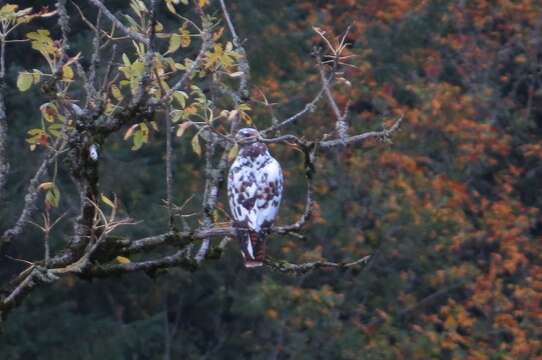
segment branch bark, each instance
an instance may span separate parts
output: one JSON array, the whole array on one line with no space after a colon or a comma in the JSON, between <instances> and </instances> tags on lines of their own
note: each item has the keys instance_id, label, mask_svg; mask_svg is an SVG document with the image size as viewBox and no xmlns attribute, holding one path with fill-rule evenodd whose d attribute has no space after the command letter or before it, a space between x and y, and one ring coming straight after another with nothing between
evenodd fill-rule
<instances>
[{"instance_id":1,"label":"branch bark","mask_svg":"<svg viewBox=\"0 0 542 360\"><path fill-rule=\"evenodd\" d=\"M118 28L126 35L132 39L143 43L148 46L149 44L149 39L145 37L141 34L134 31L132 31L128 28L116 17L110 11L100 0L87 0L96 7Z\"/></svg>"}]
</instances>

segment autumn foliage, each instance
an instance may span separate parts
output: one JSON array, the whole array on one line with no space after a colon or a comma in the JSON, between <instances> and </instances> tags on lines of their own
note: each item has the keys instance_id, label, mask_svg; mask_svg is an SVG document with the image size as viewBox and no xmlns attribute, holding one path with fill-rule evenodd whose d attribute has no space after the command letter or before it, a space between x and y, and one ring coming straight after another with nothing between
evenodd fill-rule
<instances>
[{"instance_id":1,"label":"autumn foliage","mask_svg":"<svg viewBox=\"0 0 542 360\"><path fill-rule=\"evenodd\" d=\"M535 0L418 1L398 0L279 1L272 7L267 1L230 2L251 64L253 86L248 100L235 109L247 122L263 128L302 109L319 90L319 77L311 53L324 46L319 31L338 38L347 31L349 63L333 88L339 107L348 107L350 133L381 129L403 115L403 125L390 144L384 139L324 152L315 165L315 202L310 225L303 238L275 236L270 242L270 256L294 262L329 260L341 262L372 255L367 267L336 272L322 269L297 278L271 273L247 273L242 270L234 248L217 264L190 278L183 271L143 285L139 278L130 278L122 287L113 283L101 284L112 299L104 301L88 286L66 281L67 293L75 302L68 315L86 324L86 312L92 312L114 329L122 323L159 353L163 316L177 329L173 339L181 345L171 351L179 357L250 358L400 359L534 359L542 357L542 47L542 2ZM153 173L157 141L163 140L154 129L141 122L128 128L124 138L113 139L115 156L126 157L126 149L141 150L143 155L134 161L139 170L121 164L121 175L106 174L103 183L123 198L134 217L152 210L145 200L159 185ZM273 144L270 149L285 166L286 194L280 217L286 223L304 211L304 170L300 151ZM202 189L188 180L202 176L193 153L202 154L196 130L179 122L177 129L179 162L177 166L184 187L175 191L186 198ZM335 130L327 104L321 103L306 117L287 130L302 133L308 138ZM211 49L205 65L208 70L219 68L235 77L234 65L237 55L226 40ZM177 108L190 112L208 99L199 87L190 94L177 94ZM12 331L32 334L24 314L15 312ZM48 135L28 129L26 147L43 145ZM180 29L169 51L190 46L190 38ZM111 88L119 102L129 95L129 68L135 64L128 61L122 94ZM120 354L146 353L137 341L125 342ZM0 351L18 353L14 338L7 337ZM30 86L38 74L28 69L22 84ZM52 104L41 109L45 118L56 111ZM39 305L57 297L44 293ZM227 212L223 201L216 207ZM137 295L145 288L148 298ZM119 186L117 176L129 186Z\"/></svg>"}]
</instances>

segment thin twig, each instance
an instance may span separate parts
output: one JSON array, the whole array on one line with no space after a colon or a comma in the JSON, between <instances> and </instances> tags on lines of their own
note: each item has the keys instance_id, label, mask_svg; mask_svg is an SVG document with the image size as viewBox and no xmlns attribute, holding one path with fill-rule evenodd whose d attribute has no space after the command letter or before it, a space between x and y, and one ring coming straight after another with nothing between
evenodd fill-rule
<instances>
[{"instance_id":1,"label":"thin twig","mask_svg":"<svg viewBox=\"0 0 542 360\"><path fill-rule=\"evenodd\" d=\"M150 41L141 34L130 30L117 18L114 16L100 0L87 0L103 12L104 15L121 30L124 34L128 36L134 40L141 42L148 46Z\"/></svg>"}]
</instances>

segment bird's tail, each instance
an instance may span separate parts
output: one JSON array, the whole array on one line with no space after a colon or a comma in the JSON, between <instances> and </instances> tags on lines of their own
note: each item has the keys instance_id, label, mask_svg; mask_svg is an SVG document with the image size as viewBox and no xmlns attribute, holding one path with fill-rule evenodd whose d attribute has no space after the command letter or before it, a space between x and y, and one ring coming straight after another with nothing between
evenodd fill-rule
<instances>
[{"instance_id":1,"label":"bird's tail","mask_svg":"<svg viewBox=\"0 0 542 360\"><path fill-rule=\"evenodd\" d=\"M241 252L243 257L245 267L249 268L262 266L264 261L266 249L266 245L265 236L263 233L259 233L253 230L238 230L238 238L240 241Z\"/></svg>"}]
</instances>

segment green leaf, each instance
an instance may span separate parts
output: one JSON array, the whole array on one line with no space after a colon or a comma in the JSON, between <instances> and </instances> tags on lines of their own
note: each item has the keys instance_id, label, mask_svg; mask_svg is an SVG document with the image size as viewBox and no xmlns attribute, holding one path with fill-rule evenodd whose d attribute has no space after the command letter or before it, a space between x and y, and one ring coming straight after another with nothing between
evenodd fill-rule
<instances>
[{"instance_id":1,"label":"green leaf","mask_svg":"<svg viewBox=\"0 0 542 360\"><path fill-rule=\"evenodd\" d=\"M9 19L15 17L15 13L19 5L7 4L0 8L0 19L4 20L5 19Z\"/></svg>"},{"instance_id":2,"label":"green leaf","mask_svg":"<svg viewBox=\"0 0 542 360\"><path fill-rule=\"evenodd\" d=\"M201 156L202 152L202 151L199 139L199 133L198 133L192 138L191 142L192 148L195 153L199 156Z\"/></svg>"},{"instance_id":3,"label":"green leaf","mask_svg":"<svg viewBox=\"0 0 542 360\"><path fill-rule=\"evenodd\" d=\"M174 2L171 0L166 0L166 6L171 13L176 14L176 10L173 4Z\"/></svg>"},{"instance_id":4,"label":"green leaf","mask_svg":"<svg viewBox=\"0 0 542 360\"><path fill-rule=\"evenodd\" d=\"M169 46L167 51L165 54L173 53L174 52L178 50L181 45L181 35L177 34L172 34L169 39Z\"/></svg>"},{"instance_id":5,"label":"green leaf","mask_svg":"<svg viewBox=\"0 0 542 360\"><path fill-rule=\"evenodd\" d=\"M113 84L111 87L111 92L114 98L119 102L123 100L123 96L120 89L119 89L117 85Z\"/></svg>"},{"instance_id":6,"label":"green leaf","mask_svg":"<svg viewBox=\"0 0 542 360\"><path fill-rule=\"evenodd\" d=\"M61 137L63 124L59 123L55 123L48 127L48 130L51 135L56 138L57 138Z\"/></svg>"},{"instance_id":7,"label":"green leaf","mask_svg":"<svg viewBox=\"0 0 542 360\"><path fill-rule=\"evenodd\" d=\"M181 110L175 110L170 114L171 116L171 121L172 123L176 123L183 119L185 112Z\"/></svg>"},{"instance_id":8,"label":"green leaf","mask_svg":"<svg viewBox=\"0 0 542 360\"><path fill-rule=\"evenodd\" d=\"M131 63L128 57L124 52L122 55L122 58L123 62L126 66L130 66L131 64Z\"/></svg>"},{"instance_id":9,"label":"green leaf","mask_svg":"<svg viewBox=\"0 0 542 360\"><path fill-rule=\"evenodd\" d=\"M176 101L178 102L182 109L186 107L186 100L187 100L189 96L185 92L181 91L175 91L172 96L173 96Z\"/></svg>"},{"instance_id":10,"label":"green leaf","mask_svg":"<svg viewBox=\"0 0 542 360\"><path fill-rule=\"evenodd\" d=\"M53 186L49 189L47 191L45 197L45 204L48 206L57 208L59 206L60 196L60 192L57 186L53 183Z\"/></svg>"},{"instance_id":11,"label":"green leaf","mask_svg":"<svg viewBox=\"0 0 542 360\"><path fill-rule=\"evenodd\" d=\"M157 21L154 29L155 33L159 33L163 31L164 29L164 27L162 23L158 21Z\"/></svg>"},{"instance_id":12,"label":"green leaf","mask_svg":"<svg viewBox=\"0 0 542 360\"><path fill-rule=\"evenodd\" d=\"M138 130L134 132L133 142L134 144L131 149L131 150L135 151L140 149L142 146L144 142L142 131Z\"/></svg>"},{"instance_id":13,"label":"green leaf","mask_svg":"<svg viewBox=\"0 0 542 360\"><path fill-rule=\"evenodd\" d=\"M181 124L180 124L177 130L176 135L177 137L181 137L187 129L193 125L194 124L190 121L188 121Z\"/></svg>"},{"instance_id":14,"label":"green leaf","mask_svg":"<svg viewBox=\"0 0 542 360\"><path fill-rule=\"evenodd\" d=\"M135 19L134 19L130 16L125 14L124 16L128 22L129 22L132 29L133 30L137 31L139 26Z\"/></svg>"},{"instance_id":15,"label":"green leaf","mask_svg":"<svg viewBox=\"0 0 542 360\"><path fill-rule=\"evenodd\" d=\"M44 56L51 55L55 54L57 52L57 48L55 46L53 41L50 36L50 32L45 29L39 29L35 32L31 32L25 35L31 42L32 48L36 50L41 52Z\"/></svg>"},{"instance_id":16,"label":"green leaf","mask_svg":"<svg viewBox=\"0 0 542 360\"><path fill-rule=\"evenodd\" d=\"M19 91L24 92L26 91L32 86L33 82L33 75L30 73L26 72L22 72L18 74L17 82L17 86L19 90Z\"/></svg>"},{"instance_id":17,"label":"green leaf","mask_svg":"<svg viewBox=\"0 0 542 360\"><path fill-rule=\"evenodd\" d=\"M33 83L35 84L39 83L41 77L41 73L37 70L34 70L33 74L32 72L33 79Z\"/></svg>"},{"instance_id":18,"label":"green leaf","mask_svg":"<svg viewBox=\"0 0 542 360\"><path fill-rule=\"evenodd\" d=\"M114 203L107 197L103 194L101 194L101 201L108 205L109 206L114 209L116 207Z\"/></svg>"},{"instance_id":19,"label":"green leaf","mask_svg":"<svg viewBox=\"0 0 542 360\"><path fill-rule=\"evenodd\" d=\"M131 149L135 151L141 148L143 144L148 142L149 133L149 129L145 122L143 122L138 124L139 128L139 129L134 131L133 134L133 142L134 144ZM126 134L124 138L127 138Z\"/></svg>"}]
</instances>

